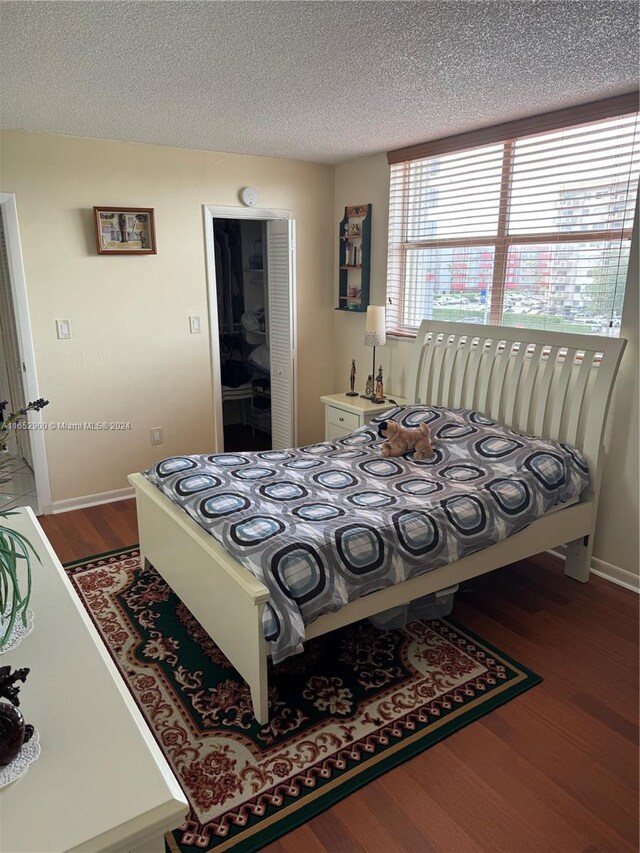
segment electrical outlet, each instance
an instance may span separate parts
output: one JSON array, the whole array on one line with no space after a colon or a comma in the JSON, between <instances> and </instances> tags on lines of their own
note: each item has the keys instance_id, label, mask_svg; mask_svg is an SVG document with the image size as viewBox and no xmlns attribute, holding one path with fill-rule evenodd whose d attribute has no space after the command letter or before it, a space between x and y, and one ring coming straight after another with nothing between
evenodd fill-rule
<instances>
[{"instance_id":1,"label":"electrical outlet","mask_svg":"<svg viewBox=\"0 0 640 853\"><path fill-rule=\"evenodd\" d=\"M152 428L150 431L150 441L151 445L159 445L163 443L163 429L159 427L157 428Z\"/></svg>"}]
</instances>

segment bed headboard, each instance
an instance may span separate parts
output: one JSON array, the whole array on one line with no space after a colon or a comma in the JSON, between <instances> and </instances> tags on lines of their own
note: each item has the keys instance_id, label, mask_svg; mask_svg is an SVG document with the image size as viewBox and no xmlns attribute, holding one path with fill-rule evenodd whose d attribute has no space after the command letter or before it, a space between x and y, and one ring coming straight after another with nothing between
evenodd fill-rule
<instances>
[{"instance_id":1,"label":"bed headboard","mask_svg":"<svg viewBox=\"0 0 640 853\"><path fill-rule=\"evenodd\" d=\"M598 476L603 435L613 386L626 343L626 339L550 332L497 326L452 323L424 320L421 325L416 338L407 397L419 403L475 409L491 418L520 431L569 443L579 448L588 460L594 482Z\"/></svg>"}]
</instances>

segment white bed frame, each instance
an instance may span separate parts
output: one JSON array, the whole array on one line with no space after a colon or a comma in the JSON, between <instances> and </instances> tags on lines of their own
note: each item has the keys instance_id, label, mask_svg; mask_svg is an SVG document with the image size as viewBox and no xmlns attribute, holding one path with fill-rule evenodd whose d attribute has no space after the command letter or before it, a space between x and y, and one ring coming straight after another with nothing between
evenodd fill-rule
<instances>
[{"instance_id":1,"label":"white bed frame","mask_svg":"<svg viewBox=\"0 0 640 853\"><path fill-rule=\"evenodd\" d=\"M338 612L323 615L306 627L307 640L351 623L565 543L567 547L565 575L583 582L588 581L602 468L604 431L612 390L626 340L490 326L424 321L417 334L407 396L416 403L471 408L520 431L567 442L581 449L589 464L593 483L578 503L540 518L512 537L453 563L349 603ZM128 476L136 492L141 558L150 562L184 602L249 685L256 719L263 725L268 721L267 645L262 632L262 614L270 595L268 588L221 546L216 540L139 473Z\"/></svg>"}]
</instances>

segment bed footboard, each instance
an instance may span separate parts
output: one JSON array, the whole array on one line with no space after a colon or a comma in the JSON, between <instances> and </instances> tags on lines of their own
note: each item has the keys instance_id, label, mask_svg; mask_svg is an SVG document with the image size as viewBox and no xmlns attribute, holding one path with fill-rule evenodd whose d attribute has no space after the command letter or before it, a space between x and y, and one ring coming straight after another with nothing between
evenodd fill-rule
<instances>
[{"instance_id":1,"label":"bed footboard","mask_svg":"<svg viewBox=\"0 0 640 853\"><path fill-rule=\"evenodd\" d=\"M267 647L262 630L263 610L270 596L268 588L230 556L215 539L203 530L179 508L172 505L155 486L140 474L133 474L127 479L135 487L141 559L148 560L188 607L198 621L245 680L250 688L255 717L261 725L268 723Z\"/></svg>"}]
</instances>

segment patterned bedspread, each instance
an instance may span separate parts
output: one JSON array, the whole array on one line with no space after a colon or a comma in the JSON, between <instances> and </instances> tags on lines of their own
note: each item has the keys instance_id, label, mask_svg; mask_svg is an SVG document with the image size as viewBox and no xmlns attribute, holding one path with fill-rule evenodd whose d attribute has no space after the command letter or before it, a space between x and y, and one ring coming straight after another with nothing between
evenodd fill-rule
<instances>
[{"instance_id":1,"label":"patterned bedspread","mask_svg":"<svg viewBox=\"0 0 640 853\"><path fill-rule=\"evenodd\" d=\"M305 625L361 596L445 565L516 533L549 510L580 495L589 482L588 466L579 452L566 444L524 436L489 420L475 411L418 406L394 408L379 419L392 418L410 428L426 420L430 425L435 454L430 460L416 461L411 458L382 459L376 421L333 443L326 442L290 450L173 457L162 460L144 475L192 517L271 590L271 600L265 609L264 629L274 663L296 652L305 637Z\"/></svg>"}]
</instances>

